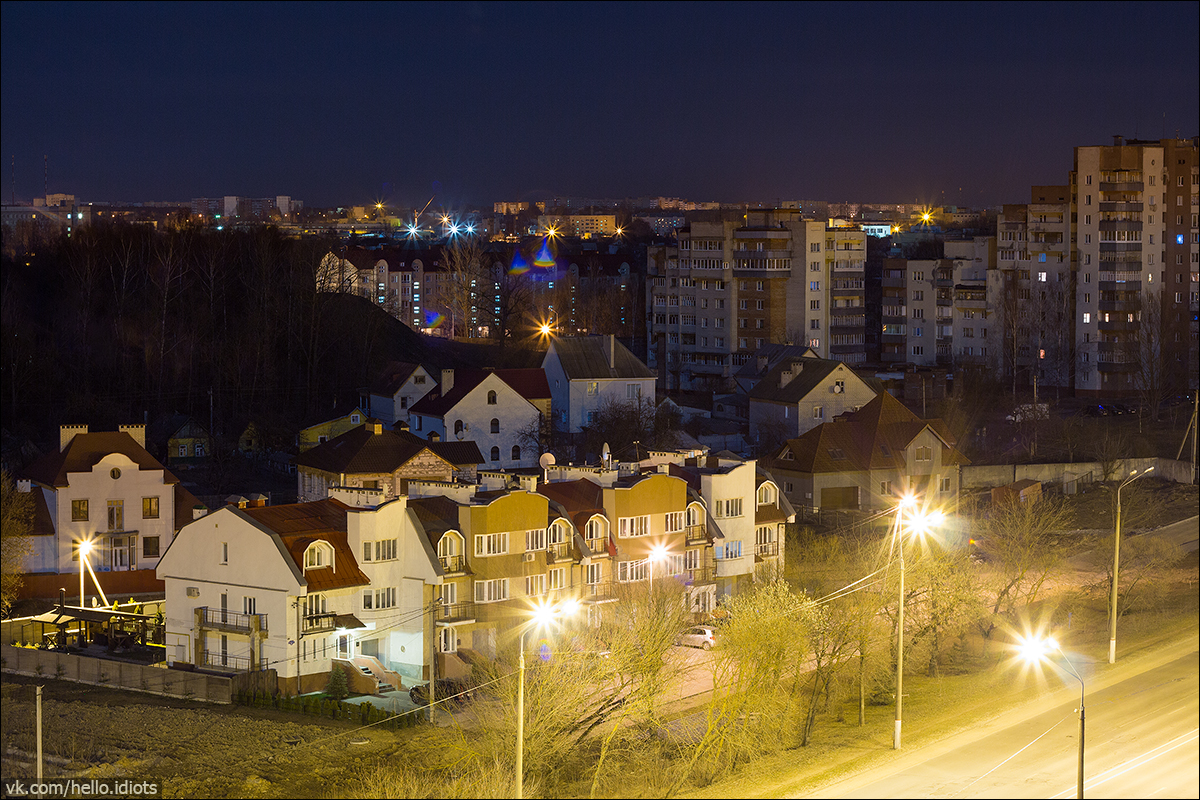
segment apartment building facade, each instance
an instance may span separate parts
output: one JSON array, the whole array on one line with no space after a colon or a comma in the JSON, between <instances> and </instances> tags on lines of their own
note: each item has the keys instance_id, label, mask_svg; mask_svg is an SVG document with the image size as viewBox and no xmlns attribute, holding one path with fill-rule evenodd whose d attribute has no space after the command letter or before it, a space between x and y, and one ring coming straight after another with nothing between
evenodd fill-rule
<instances>
[{"instance_id":1,"label":"apartment building facade","mask_svg":"<svg viewBox=\"0 0 1200 800\"><path fill-rule=\"evenodd\" d=\"M657 373L665 389L719 389L766 343L806 344L820 355L853 364L866 359L862 340L865 270L865 234L860 230L827 228L824 222L803 219L795 208L746 213L742 222L694 223L679 231L677 245L649 249L647 291L648 366Z\"/></svg>"}]
</instances>

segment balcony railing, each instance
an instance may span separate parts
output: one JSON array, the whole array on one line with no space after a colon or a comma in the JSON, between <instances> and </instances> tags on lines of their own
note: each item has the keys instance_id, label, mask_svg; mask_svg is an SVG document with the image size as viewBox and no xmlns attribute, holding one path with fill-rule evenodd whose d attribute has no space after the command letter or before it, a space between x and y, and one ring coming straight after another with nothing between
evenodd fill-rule
<instances>
[{"instance_id":1,"label":"balcony railing","mask_svg":"<svg viewBox=\"0 0 1200 800\"><path fill-rule=\"evenodd\" d=\"M440 556L439 559L443 572L448 574L457 573L461 573L466 571L466 563L465 556L461 555L451 555L449 556Z\"/></svg>"},{"instance_id":2,"label":"balcony railing","mask_svg":"<svg viewBox=\"0 0 1200 800\"><path fill-rule=\"evenodd\" d=\"M201 616L200 625L206 628L249 634L254 628L254 621L257 620L257 630L264 632L267 631L267 614L247 614L208 607L201 607L197 609Z\"/></svg>"},{"instance_id":3,"label":"balcony railing","mask_svg":"<svg viewBox=\"0 0 1200 800\"><path fill-rule=\"evenodd\" d=\"M219 652L205 652L203 654L201 667L229 671L247 672L251 667L251 660L249 656L235 656Z\"/></svg>"},{"instance_id":4,"label":"balcony railing","mask_svg":"<svg viewBox=\"0 0 1200 800\"><path fill-rule=\"evenodd\" d=\"M778 541L773 542L759 543L755 545L755 555L762 557L778 556L779 552Z\"/></svg>"},{"instance_id":5,"label":"balcony railing","mask_svg":"<svg viewBox=\"0 0 1200 800\"><path fill-rule=\"evenodd\" d=\"M448 603L450 604L441 603L434 606L433 616L435 622L457 622L474 619L476 614L475 603L471 601Z\"/></svg>"},{"instance_id":6,"label":"balcony railing","mask_svg":"<svg viewBox=\"0 0 1200 800\"><path fill-rule=\"evenodd\" d=\"M332 613L324 613L322 614L313 614L302 617L301 626L302 633L316 633L332 631L336 628L336 614Z\"/></svg>"},{"instance_id":7,"label":"balcony railing","mask_svg":"<svg viewBox=\"0 0 1200 800\"><path fill-rule=\"evenodd\" d=\"M685 531L685 536L687 544L694 544L707 542L707 538L706 524L693 525L686 526Z\"/></svg>"},{"instance_id":8,"label":"balcony railing","mask_svg":"<svg viewBox=\"0 0 1200 800\"><path fill-rule=\"evenodd\" d=\"M615 590L616 582L606 582L591 584L584 584L581 594L580 600L584 602L598 602L615 598Z\"/></svg>"},{"instance_id":9,"label":"balcony railing","mask_svg":"<svg viewBox=\"0 0 1200 800\"><path fill-rule=\"evenodd\" d=\"M597 538L595 539L589 539L586 543L592 557L609 555L605 538Z\"/></svg>"},{"instance_id":10,"label":"balcony railing","mask_svg":"<svg viewBox=\"0 0 1200 800\"><path fill-rule=\"evenodd\" d=\"M553 563L558 561L571 559L571 546L565 542L547 545L547 558L548 562Z\"/></svg>"}]
</instances>

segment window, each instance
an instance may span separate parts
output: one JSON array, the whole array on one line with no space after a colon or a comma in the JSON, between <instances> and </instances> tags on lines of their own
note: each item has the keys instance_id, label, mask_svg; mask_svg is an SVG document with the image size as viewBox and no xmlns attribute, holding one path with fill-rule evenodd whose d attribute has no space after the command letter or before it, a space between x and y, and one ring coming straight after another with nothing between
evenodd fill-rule
<instances>
[{"instance_id":1,"label":"window","mask_svg":"<svg viewBox=\"0 0 1200 800\"><path fill-rule=\"evenodd\" d=\"M320 568L331 566L333 553L332 548L328 543L321 541L309 545L305 552L305 569Z\"/></svg>"},{"instance_id":2,"label":"window","mask_svg":"<svg viewBox=\"0 0 1200 800\"><path fill-rule=\"evenodd\" d=\"M649 573L650 563L646 560L639 561L629 561L619 562L618 567L618 582L628 582L645 581L649 579L650 571Z\"/></svg>"},{"instance_id":3,"label":"window","mask_svg":"<svg viewBox=\"0 0 1200 800\"><path fill-rule=\"evenodd\" d=\"M256 598L247 596L243 596L243 613L249 615L256 614Z\"/></svg>"},{"instance_id":4,"label":"window","mask_svg":"<svg viewBox=\"0 0 1200 800\"><path fill-rule=\"evenodd\" d=\"M819 310L820 306L820 300L815 299L810 301L810 310Z\"/></svg>"},{"instance_id":5,"label":"window","mask_svg":"<svg viewBox=\"0 0 1200 800\"><path fill-rule=\"evenodd\" d=\"M769 483L764 483L758 488L756 500L758 505L769 504L773 504L776 499L776 490L774 485Z\"/></svg>"},{"instance_id":6,"label":"window","mask_svg":"<svg viewBox=\"0 0 1200 800\"><path fill-rule=\"evenodd\" d=\"M880 495L889 495L892 493L890 481L880 481Z\"/></svg>"},{"instance_id":7,"label":"window","mask_svg":"<svg viewBox=\"0 0 1200 800\"><path fill-rule=\"evenodd\" d=\"M525 547L527 551L538 551L546 549L546 529L531 529L526 532L526 538Z\"/></svg>"},{"instance_id":8,"label":"window","mask_svg":"<svg viewBox=\"0 0 1200 800\"><path fill-rule=\"evenodd\" d=\"M1090 319L1091 317L1090 313L1084 311L1083 316L1083 322L1086 323L1090 323Z\"/></svg>"},{"instance_id":9,"label":"window","mask_svg":"<svg viewBox=\"0 0 1200 800\"><path fill-rule=\"evenodd\" d=\"M823 419L824 415L822 406L814 406L813 408L812 415L814 419Z\"/></svg>"},{"instance_id":10,"label":"window","mask_svg":"<svg viewBox=\"0 0 1200 800\"><path fill-rule=\"evenodd\" d=\"M499 462L500 458L500 452L498 446L493 446L490 451L490 462Z\"/></svg>"},{"instance_id":11,"label":"window","mask_svg":"<svg viewBox=\"0 0 1200 800\"><path fill-rule=\"evenodd\" d=\"M668 534L682 531L684 527L684 512L668 512L666 515L666 531Z\"/></svg>"},{"instance_id":12,"label":"window","mask_svg":"<svg viewBox=\"0 0 1200 800\"><path fill-rule=\"evenodd\" d=\"M649 531L649 515L644 515L633 517L623 517L619 518L619 525L618 534L620 538L648 535Z\"/></svg>"},{"instance_id":13,"label":"window","mask_svg":"<svg viewBox=\"0 0 1200 800\"><path fill-rule=\"evenodd\" d=\"M528 596L538 596L546 593L546 574L537 574L531 575L525 577L525 594Z\"/></svg>"},{"instance_id":14,"label":"window","mask_svg":"<svg viewBox=\"0 0 1200 800\"><path fill-rule=\"evenodd\" d=\"M464 424L462 420L456 420L454 424L454 431L455 435L463 432L465 428Z\"/></svg>"},{"instance_id":15,"label":"window","mask_svg":"<svg viewBox=\"0 0 1200 800\"><path fill-rule=\"evenodd\" d=\"M918 446L916 449L916 461L928 461L932 460L932 448L927 446Z\"/></svg>"},{"instance_id":16,"label":"window","mask_svg":"<svg viewBox=\"0 0 1200 800\"><path fill-rule=\"evenodd\" d=\"M423 385L425 382L425 375L417 375L413 377L413 381L414 385Z\"/></svg>"},{"instance_id":17,"label":"window","mask_svg":"<svg viewBox=\"0 0 1200 800\"><path fill-rule=\"evenodd\" d=\"M494 434L498 434L500 431L500 423L497 418L493 418L490 423L490 433Z\"/></svg>"},{"instance_id":18,"label":"window","mask_svg":"<svg viewBox=\"0 0 1200 800\"><path fill-rule=\"evenodd\" d=\"M940 484L939 488L942 493L947 493L952 491L951 485L952 486L950 477L941 477Z\"/></svg>"},{"instance_id":19,"label":"window","mask_svg":"<svg viewBox=\"0 0 1200 800\"><path fill-rule=\"evenodd\" d=\"M595 585L600 583L602 578L602 564L594 562L587 565L586 578L586 583L589 585Z\"/></svg>"},{"instance_id":20,"label":"window","mask_svg":"<svg viewBox=\"0 0 1200 800\"><path fill-rule=\"evenodd\" d=\"M81 499L79 500L72 500L71 506L72 514L72 521L88 521L89 518L88 499Z\"/></svg>"},{"instance_id":21,"label":"window","mask_svg":"<svg viewBox=\"0 0 1200 800\"><path fill-rule=\"evenodd\" d=\"M810 330L819 330L821 324L820 319L811 319L810 322Z\"/></svg>"},{"instance_id":22,"label":"window","mask_svg":"<svg viewBox=\"0 0 1200 800\"><path fill-rule=\"evenodd\" d=\"M487 603L507 600L509 596L509 578L475 581L475 601L481 603Z\"/></svg>"},{"instance_id":23,"label":"window","mask_svg":"<svg viewBox=\"0 0 1200 800\"><path fill-rule=\"evenodd\" d=\"M221 542L221 557L220 564L228 564L229 556L229 546L227 542Z\"/></svg>"},{"instance_id":24,"label":"window","mask_svg":"<svg viewBox=\"0 0 1200 800\"><path fill-rule=\"evenodd\" d=\"M914 345L912 348L912 355L917 356L923 356L923 346L918 345Z\"/></svg>"},{"instance_id":25,"label":"window","mask_svg":"<svg viewBox=\"0 0 1200 800\"><path fill-rule=\"evenodd\" d=\"M143 549L143 558L158 558L160 554L160 537L156 536L147 536L142 539Z\"/></svg>"},{"instance_id":26,"label":"window","mask_svg":"<svg viewBox=\"0 0 1200 800\"><path fill-rule=\"evenodd\" d=\"M514 445L511 450L511 461L519 461L521 458L521 451L520 446Z\"/></svg>"},{"instance_id":27,"label":"window","mask_svg":"<svg viewBox=\"0 0 1200 800\"><path fill-rule=\"evenodd\" d=\"M497 405L497 394L494 390L487 392L487 405Z\"/></svg>"},{"instance_id":28,"label":"window","mask_svg":"<svg viewBox=\"0 0 1200 800\"><path fill-rule=\"evenodd\" d=\"M179 452L178 453L179 457L187 457L187 443L181 443L178 447ZM322 439L324 437L319 437Z\"/></svg>"},{"instance_id":29,"label":"window","mask_svg":"<svg viewBox=\"0 0 1200 800\"><path fill-rule=\"evenodd\" d=\"M123 500L110 500L108 503L108 530L113 531L119 531L124 530L123 515Z\"/></svg>"},{"instance_id":30,"label":"window","mask_svg":"<svg viewBox=\"0 0 1200 800\"><path fill-rule=\"evenodd\" d=\"M722 518L737 517L742 516L742 498L732 498L734 499L717 500L716 505L717 517Z\"/></svg>"},{"instance_id":31,"label":"window","mask_svg":"<svg viewBox=\"0 0 1200 800\"><path fill-rule=\"evenodd\" d=\"M641 394L641 386L638 384L627 384L627 398L629 399L640 398Z\"/></svg>"},{"instance_id":32,"label":"window","mask_svg":"<svg viewBox=\"0 0 1200 800\"><path fill-rule=\"evenodd\" d=\"M142 519L155 519L159 518L159 497L143 497Z\"/></svg>"},{"instance_id":33,"label":"window","mask_svg":"<svg viewBox=\"0 0 1200 800\"><path fill-rule=\"evenodd\" d=\"M588 397L594 397L598 395L598 381L588 381L586 391Z\"/></svg>"},{"instance_id":34,"label":"window","mask_svg":"<svg viewBox=\"0 0 1200 800\"><path fill-rule=\"evenodd\" d=\"M549 570L549 588L551 591L560 590L565 588L565 568L560 567Z\"/></svg>"},{"instance_id":35,"label":"window","mask_svg":"<svg viewBox=\"0 0 1200 800\"><path fill-rule=\"evenodd\" d=\"M734 539L726 541L723 550L719 547L715 548L717 558L733 559L742 557L742 541Z\"/></svg>"},{"instance_id":36,"label":"window","mask_svg":"<svg viewBox=\"0 0 1200 800\"><path fill-rule=\"evenodd\" d=\"M397 539L393 539L379 540L374 542L374 561L396 560L397 556ZM372 543L364 543L365 547ZM371 560L369 557L364 560Z\"/></svg>"},{"instance_id":37,"label":"window","mask_svg":"<svg viewBox=\"0 0 1200 800\"><path fill-rule=\"evenodd\" d=\"M605 520L598 517L594 517L588 521L585 531L586 540L591 541L598 540L603 538L605 529Z\"/></svg>"},{"instance_id":38,"label":"window","mask_svg":"<svg viewBox=\"0 0 1200 800\"><path fill-rule=\"evenodd\" d=\"M475 536L475 555L481 557L507 554L508 550L508 532L500 532L502 533L480 534Z\"/></svg>"}]
</instances>

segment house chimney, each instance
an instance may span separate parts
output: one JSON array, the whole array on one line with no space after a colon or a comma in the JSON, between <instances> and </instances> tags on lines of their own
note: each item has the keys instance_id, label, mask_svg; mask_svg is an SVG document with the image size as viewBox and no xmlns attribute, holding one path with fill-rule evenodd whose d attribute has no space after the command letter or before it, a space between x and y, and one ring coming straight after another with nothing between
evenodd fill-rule
<instances>
[{"instance_id":1,"label":"house chimney","mask_svg":"<svg viewBox=\"0 0 1200 800\"><path fill-rule=\"evenodd\" d=\"M88 425L64 425L60 426L60 452L63 451L77 434L88 434Z\"/></svg>"},{"instance_id":2,"label":"house chimney","mask_svg":"<svg viewBox=\"0 0 1200 800\"><path fill-rule=\"evenodd\" d=\"M1124 137L1120 135L1113 135L1113 146L1124 146Z\"/></svg>"},{"instance_id":3,"label":"house chimney","mask_svg":"<svg viewBox=\"0 0 1200 800\"><path fill-rule=\"evenodd\" d=\"M615 334L609 334L609 344L608 361L610 369L615 369Z\"/></svg>"},{"instance_id":4,"label":"house chimney","mask_svg":"<svg viewBox=\"0 0 1200 800\"><path fill-rule=\"evenodd\" d=\"M803 363L799 360L793 360L785 370L780 374L780 389L785 387L797 376L803 371Z\"/></svg>"},{"instance_id":5,"label":"house chimney","mask_svg":"<svg viewBox=\"0 0 1200 800\"><path fill-rule=\"evenodd\" d=\"M382 434L383 430L383 426L381 422L377 421L372 423L372 430L374 435L378 435Z\"/></svg>"},{"instance_id":6,"label":"house chimney","mask_svg":"<svg viewBox=\"0 0 1200 800\"><path fill-rule=\"evenodd\" d=\"M442 396L447 395L452 388L454 383L454 369L441 369L441 392Z\"/></svg>"},{"instance_id":7,"label":"house chimney","mask_svg":"<svg viewBox=\"0 0 1200 800\"><path fill-rule=\"evenodd\" d=\"M145 448L145 430L146 426L143 424L134 424L130 425L118 425L119 431L130 435L140 447Z\"/></svg>"},{"instance_id":8,"label":"house chimney","mask_svg":"<svg viewBox=\"0 0 1200 800\"><path fill-rule=\"evenodd\" d=\"M768 357L764 355L760 355L757 357L758 373L764 373L768 370L769 361Z\"/></svg>"},{"instance_id":9,"label":"house chimney","mask_svg":"<svg viewBox=\"0 0 1200 800\"><path fill-rule=\"evenodd\" d=\"M193 520L199 519L202 517L207 515L208 511L207 507L198 504L193 506L192 515L193 513Z\"/></svg>"}]
</instances>

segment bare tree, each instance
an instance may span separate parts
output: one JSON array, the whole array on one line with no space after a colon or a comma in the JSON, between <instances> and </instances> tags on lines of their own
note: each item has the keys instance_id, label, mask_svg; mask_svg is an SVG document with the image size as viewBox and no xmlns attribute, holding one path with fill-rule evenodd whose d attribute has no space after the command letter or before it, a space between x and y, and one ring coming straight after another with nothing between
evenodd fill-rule
<instances>
[{"instance_id":1,"label":"bare tree","mask_svg":"<svg viewBox=\"0 0 1200 800\"><path fill-rule=\"evenodd\" d=\"M480 323L483 292L489 277L485 264L482 244L477 237L467 236L455 240L444 248L443 255L444 272L439 291L440 298L446 309L452 337L460 334L470 337L477 333ZM487 325L486 314L482 324Z\"/></svg>"},{"instance_id":2,"label":"bare tree","mask_svg":"<svg viewBox=\"0 0 1200 800\"><path fill-rule=\"evenodd\" d=\"M34 508L34 498L31 492L18 492L11 475L5 470L0 475L0 483L2 514L2 527L0 531L0 553L2 557L2 569L0 575L0 615L7 616L23 582L22 576L25 571L25 561L33 552L33 543L29 533L32 528Z\"/></svg>"},{"instance_id":3,"label":"bare tree","mask_svg":"<svg viewBox=\"0 0 1200 800\"><path fill-rule=\"evenodd\" d=\"M1131 376L1144 412L1148 412L1152 421L1157 421L1162 404L1166 398L1172 378L1171 374L1172 368L1166 351L1165 338L1168 332L1164 323L1161 301L1161 292L1152 292L1143 299L1138 315L1140 320L1128 343L1125 362L1131 364L1132 370ZM1139 413L1139 428L1143 414Z\"/></svg>"}]
</instances>

